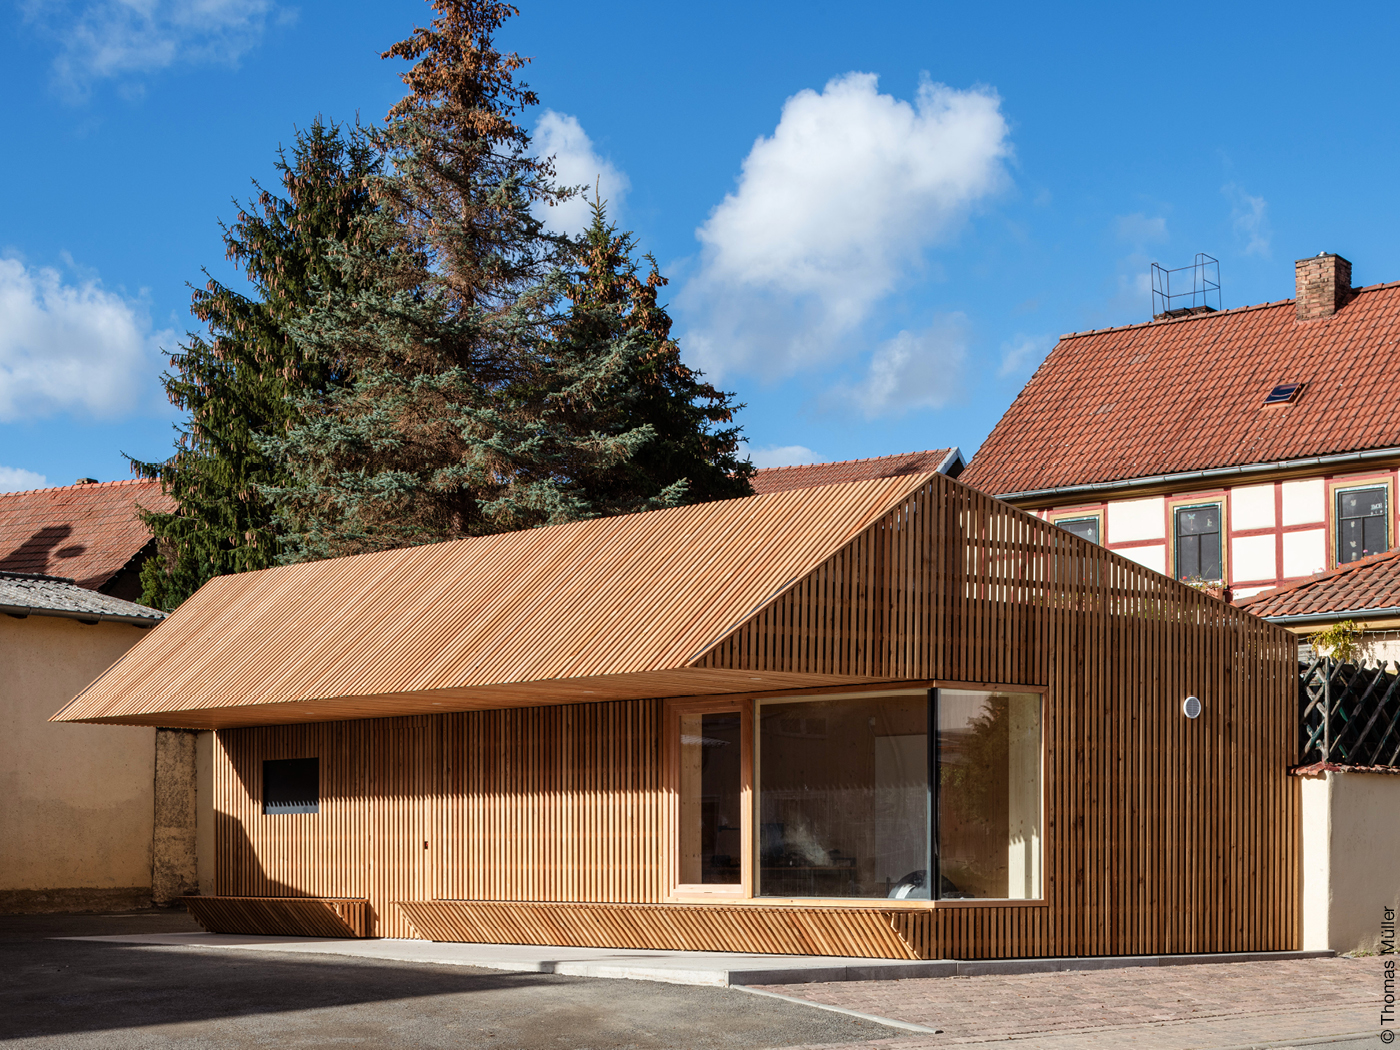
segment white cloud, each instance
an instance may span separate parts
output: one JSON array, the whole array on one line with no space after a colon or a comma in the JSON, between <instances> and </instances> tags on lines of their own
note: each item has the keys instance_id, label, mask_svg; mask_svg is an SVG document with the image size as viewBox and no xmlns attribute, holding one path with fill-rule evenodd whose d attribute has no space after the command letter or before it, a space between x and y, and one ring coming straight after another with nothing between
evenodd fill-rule
<instances>
[{"instance_id":1,"label":"white cloud","mask_svg":"<svg viewBox=\"0 0 1400 1050\"><path fill-rule=\"evenodd\" d=\"M24 491L44 487L47 480L45 476L25 469L0 466L0 492L13 492Z\"/></svg>"},{"instance_id":2,"label":"white cloud","mask_svg":"<svg viewBox=\"0 0 1400 1050\"><path fill-rule=\"evenodd\" d=\"M54 73L59 86L72 96L81 97L92 83L100 80L151 73L179 64L233 64L260 41L268 18L275 12L285 17L292 13L278 8L269 0L48 0L28 0L22 5L27 20L58 41L61 48L53 63Z\"/></svg>"},{"instance_id":3,"label":"white cloud","mask_svg":"<svg viewBox=\"0 0 1400 1050\"><path fill-rule=\"evenodd\" d=\"M1006 183L1003 160L1011 153L998 96L986 88L961 91L925 80L913 104L878 92L875 74L851 73L831 80L820 94L807 89L787 100L773 136L758 139L743 163L737 188L720 203L697 233L702 248L698 270L676 300L689 329L683 342L695 362L714 377L747 369L773 378L805 368L850 347L850 336L871 316L876 305L919 270L925 250L949 235L975 203Z\"/></svg>"},{"instance_id":4,"label":"white cloud","mask_svg":"<svg viewBox=\"0 0 1400 1050\"><path fill-rule=\"evenodd\" d=\"M140 305L103 289L94 277L66 285L58 271L48 268L30 269L15 259L0 259L0 422L43 416L66 410L110 418L137 407L145 380L156 374L155 341L173 339L172 332L152 333L150 322Z\"/></svg>"},{"instance_id":5,"label":"white cloud","mask_svg":"<svg viewBox=\"0 0 1400 1050\"><path fill-rule=\"evenodd\" d=\"M608 160L600 157L576 117L546 110L537 123L534 138L535 152L542 157L553 157L557 182L562 186L587 186L587 192L556 206L541 208L539 214L551 228L568 234L579 234L591 220L591 201L596 191L607 204L610 218L617 218L630 185L629 179Z\"/></svg>"},{"instance_id":6,"label":"white cloud","mask_svg":"<svg viewBox=\"0 0 1400 1050\"><path fill-rule=\"evenodd\" d=\"M1117 217L1115 221L1115 229L1118 239L1140 249L1150 244L1159 243L1169 240L1165 217L1149 217L1142 212Z\"/></svg>"},{"instance_id":7,"label":"white cloud","mask_svg":"<svg viewBox=\"0 0 1400 1050\"><path fill-rule=\"evenodd\" d=\"M1233 231L1238 241L1243 244L1243 254L1264 257L1269 255L1271 239L1271 228L1267 214L1267 203L1264 198L1247 194L1236 184L1232 183L1222 187L1222 192L1232 203L1231 219Z\"/></svg>"},{"instance_id":8,"label":"white cloud","mask_svg":"<svg viewBox=\"0 0 1400 1050\"><path fill-rule=\"evenodd\" d=\"M868 418L900 415L913 409L942 407L961 392L963 371L967 354L967 319L962 313L955 313L944 316L926 330L919 332L902 331L874 351L864 380L853 386L834 390L834 397L854 404Z\"/></svg>"},{"instance_id":9,"label":"white cloud","mask_svg":"<svg viewBox=\"0 0 1400 1050\"><path fill-rule=\"evenodd\" d=\"M1055 340L1049 336L1029 336L1018 333L1012 340L1002 345L1002 360L997 374L1001 377L1006 377L1023 371L1042 360L1054 344Z\"/></svg>"}]
</instances>

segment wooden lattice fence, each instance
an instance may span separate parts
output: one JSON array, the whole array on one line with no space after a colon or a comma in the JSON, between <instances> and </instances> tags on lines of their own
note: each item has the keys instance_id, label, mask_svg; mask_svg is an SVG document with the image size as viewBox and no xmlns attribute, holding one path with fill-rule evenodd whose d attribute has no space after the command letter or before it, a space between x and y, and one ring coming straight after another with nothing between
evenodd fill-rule
<instances>
[{"instance_id":1,"label":"wooden lattice fence","mask_svg":"<svg viewBox=\"0 0 1400 1050\"><path fill-rule=\"evenodd\" d=\"M1318 657L1300 665L1300 752L1302 765L1323 762L1349 766L1400 767L1400 674L1388 673L1384 667L1361 667L1348 663L1338 663L1326 657Z\"/></svg>"}]
</instances>

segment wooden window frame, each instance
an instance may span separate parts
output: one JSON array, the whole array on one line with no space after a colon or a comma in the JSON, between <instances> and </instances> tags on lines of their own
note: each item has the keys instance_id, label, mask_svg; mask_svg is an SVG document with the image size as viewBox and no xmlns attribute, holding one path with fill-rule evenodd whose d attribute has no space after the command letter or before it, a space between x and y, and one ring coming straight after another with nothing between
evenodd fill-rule
<instances>
[{"instance_id":1,"label":"wooden window frame","mask_svg":"<svg viewBox=\"0 0 1400 1050\"><path fill-rule=\"evenodd\" d=\"M1178 582L1183 582L1177 575L1176 555L1177 541L1176 517L1178 510L1215 504L1219 509L1219 521L1221 544L1221 580L1224 586L1230 586L1230 523L1228 515L1228 492L1221 490L1213 493L1184 497L1169 498L1165 501L1167 544L1167 575Z\"/></svg>"},{"instance_id":2,"label":"wooden window frame","mask_svg":"<svg viewBox=\"0 0 1400 1050\"><path fill-rule=\"evenodd\" d=\"M753 700L746 698L667 701L665 712L664 758L669 799L668 852L670 860L669 895L672 899L733 901L751 898L753 887L753 822L752 818L754 773L753 760ZM741 875L738 885L688 884L680 882L681 862L680 807L680 723L682 716L700 714L729 714L737 712L740 716L740 800L741 812L740 843Z\"/></svg>"},{"instance_id":3,"label":"wooden window frame","mask_svg":"<svg viewBox=\"0 0 1400 1050\"><path fill-rule=\"evenodd\" d=\"M1049 765L1047 751L1049 712L1048 686L942 680L907 682L765 691L708 699L666 700L664 712L663 758L667 793L668 901L676 903L707 903L751 906L868 908L888 911L995 908L1050 908L1048 877L1051 865ZM757 707L763 703L850 698L872 694L905 695L937 689L1031 693L1040 696L1040 821L1042 840L1038 898L963 898L920 900L846 897L784 897L755 895L758 845L754 831L757 820ZM741 878L738 886L680 884L680 717L689 714L728 713L740 712L743 747L741 754Z\"/></svg>"},{"instance_id":4,"label":"wooden window frame","mask_svg":"<svg viewBox=\"0 0 1400 1050\"><path fill-rule=\"evenodd\" d=\"M1339 522L1337 514L1337 499L1342 492L1355 489L1385 488L1387 492L1386 537L1386 550L1395 546L1395 520L1396 516L1395 493L1395 471L1328 480L1325 487L1326 497L1325 516L1328 547L1326 565L1329 570L1341 567L1338 546Z\"/></svg>"}]
</instances>

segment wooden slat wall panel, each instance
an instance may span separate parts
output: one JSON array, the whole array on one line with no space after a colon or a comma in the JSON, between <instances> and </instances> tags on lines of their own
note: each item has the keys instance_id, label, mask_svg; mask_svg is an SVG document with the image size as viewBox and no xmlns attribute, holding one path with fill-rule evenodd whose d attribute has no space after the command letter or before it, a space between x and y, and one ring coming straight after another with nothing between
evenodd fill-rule
<instances>
[{"instance_id":1,"label":"wooden slat wall panel","mask_svg":"<svg viewBox=\"0 0 1400 1050\"><path fill-rule=\"evenodd\" d=\"M540 904L445 900L428 902L404 902L399 905L419 934L431 940L641 949L660 949L916 959L920 957L905 936L900 913L875 909L808 908L707 905L672 905Z\"/></svg>"},{"instance_id":2,"label":"wooden slat wall panel","mask_svg":"<svg viewBox=\"0 0 1400 1050\"><path fill-rule=\"evenodd\" d=\"M282 934L296 936L365 938L369 926L366 901L305 898L252 898L197 896L185 899L190 914L209 932L235 934L262 934L273 928Z\"/></svg>"},{"instance_id":3,"label":"wooden slat wall panel","mask_svg":"<svg viewBox=\"0 0 1400 1050\"><path fill-rule=\"evenodd\" d=\"M670 881L666 802L661 764L662 701L649 700L443 715L447 777L443 838L453 852L442 870L441 897L452 899L531 901L652 902L663 900Z\"/></svg>"},{"instance_id":4,"label":"wooden slat wall panel","mask_svg":"<svg viewBox=\"0 0 1400 1050\"><path fill-rule=\"evenodd\" d=\"M1288 633L942 477L936 477L697 658L694 667L734 676L828 675L834 680L981 682L1045 688L1045 904L970 907L948 904L896 916L902 935L920 956L965 958L1277 950L1300 946L1298 790L1286 773L1292 754L1295 650ZM670 882L668 804L661 762L661 701L632 699L395 719L219 731L220 893L239 895L366 896L378 935L410 935L396 904L435 900L649 904L663 901ZM258 815L255 778L261 759L320 754L329 795L315 818ZM1201 696L1205 713L1192 722L1180 713L1186 694Z\"/></svg>"}]
</instances>

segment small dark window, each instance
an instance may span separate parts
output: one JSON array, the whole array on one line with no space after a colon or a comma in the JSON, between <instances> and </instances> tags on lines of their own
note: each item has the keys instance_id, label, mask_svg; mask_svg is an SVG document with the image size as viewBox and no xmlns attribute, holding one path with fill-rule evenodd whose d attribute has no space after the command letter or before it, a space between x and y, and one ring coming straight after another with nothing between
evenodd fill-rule
<instances>
[{"instance_id":1,"label":"small dark window","mask_svg":"<svg viewBox=\"0 0 1400 1050\"><path fill-rule=\"evenodd\" d=\"M319 813L319 774L317 757L294 759L272 760L263 761L263 814L302 813Z\"/></svg>"},{"instance_id":2,"label":"small dark window","mask_svg":"<svg viewBox=\"0 0 1400 1050\"><path fill-rule=\"evenodd\" d=\"M1221 509L1219 503L1178 508L1175 513L1175 574L1178 579L1222 580Z\"/></svg>"},{"instance_id":3,"label":"small dark window","mask_svg":"<svg viewBox=\"0 0 1400 1050\"><path fill-rule=\"evenodd\" d=\"M1388 489L1384 486L1368 488L1342 490L1337 493L1337 564L1345 564L1388 549Z\"/></svg>"},{"instance_id":4,"label":"small dark window","mask_svg":"<svg viewBox=\"0 0 1400 1050\"><path fill-rule=\"evenodd\" d=\"M1073 534L1096 544L1100 543L1100 523L1097 516L1058 520L1054 523L1061 528Z\"/></svg>"},{"instance_id":5,"label":"small dark window","mask_svg":"<svg viewBox=\"0 0 1400 1050\"><path fill-rule=\"evenodd\" d=\"M1289 403L1296 400L1303 387L1303 383L1289 383L1275 386L1267 396L1263 404L1267 405Z\"/></svg>"}]
</instances>

